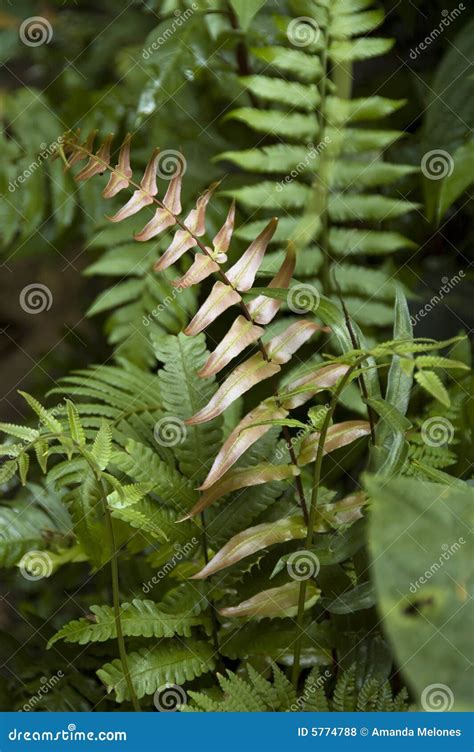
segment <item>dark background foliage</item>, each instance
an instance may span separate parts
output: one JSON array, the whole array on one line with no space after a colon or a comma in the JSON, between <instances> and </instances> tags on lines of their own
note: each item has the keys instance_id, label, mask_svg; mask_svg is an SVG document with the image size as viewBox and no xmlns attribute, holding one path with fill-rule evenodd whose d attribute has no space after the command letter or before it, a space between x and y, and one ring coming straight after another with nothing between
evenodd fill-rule
<instances>
[{"instance_id":1,"label":"dark background foliage","mask_svg":"<svg viewBox=\"0 0 474 752\"><path fill-rule=\"evenodd\" d=\"M222 119L227 110L244 103L228 78L229 69L245 72L246 59L219 35L219 13L205 25L198 13L168 42L159 59L142 54L178 5L171 1L57 0L38 2L31 0L2 0L0 7L0 86L1 150L0 263L1 267L0 330L2 421L24 422L26 410L15 391L22 388L40 398L70 370L109 360L113 350L104 333L105 314L90 318L84 314L107 284L102 276L82 274L101 254L103 216L107 211L96 184L77 187L56 161L35 169L26 183L9 191L9 183L35 160L42 149L69 128L100 129L101 133L139 130L134 146L137 163L144 165L153 145L180 150L186 155L188 184L193 195L222 174L222 167L211 159L247 136L244 126ZM391 161L419 166L422 155L431 147L430 109L437 96L435 88L438 65L457 47L453 44L464 27L473 26L469 8L414 59L411 53L439 24L443 12L458 6L441 0L383 0L387 16L381 33L397 42L387 55L355 65L354 95L374 94L407 100L406 106L393 115L387 127L406 131L407 136L391 148ZM401 197L420 203L422 208L403 217L397 229L420 245L399 270L401 279L413 293L409 304L414 312L423 307L449 278L463 270L466 276L418 328L415 334L443 339L471 329L473 284L469 273L474 233L469 187L448 209L438 223L427 216L426 186L418 172L403 178L397 189ZM21 635L15 633L17 620L0 608L0 627L12 632L11 641L1 647L10 654L31 637L35 659L35 632L42 629L42 619L55 610L56 596L45 589L30 616L28 628L21 619ZM22 20L38 14L48 19L54 32L50 44L28 48L19 40L18 27ZM27 315L19 304L21 290L33 281L46 285L53 293L54 305L40 316ZM133 562L122 574L123 591L132 590L141 579L139 562ZM472 139L472 112L460 96L458 119L466 125L465 140ZM94 578L94 601L107 601L107 574ZM92 704L98 701L97 688L82 677L76 699L86 695ZM73 616L78 604L65 602L57 616L58 624ZM227 164L226 187L239 185L231 164ZM448 118L444 126L446 141L439 145L449 150L452 123ZM79 594L80 608L91 601L87 586ZM255 34L266 37L265 23L258 21ZM17 598L24 601L30 592L27 582ZM277 12L285 3L277 1L267 3ZM50 656L49 674L59 668Z\"/></svg>"}]
</instances>

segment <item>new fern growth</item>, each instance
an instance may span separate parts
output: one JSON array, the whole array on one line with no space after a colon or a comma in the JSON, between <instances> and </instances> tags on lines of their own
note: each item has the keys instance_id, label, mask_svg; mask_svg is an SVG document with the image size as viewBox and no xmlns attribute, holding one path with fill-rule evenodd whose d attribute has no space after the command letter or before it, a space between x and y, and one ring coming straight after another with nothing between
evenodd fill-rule
<instances>
[{"instance_id":1,"label":"new fern growth","mask_svg":"<svg viewBox=\"0 0 474 752\"><path fill-rule=\"evenodd\" d=\"M40 420L38 429L3 423L0 428L17 442L3 445L2 483L18 475L27 484L30 456L34 452L49 484L62 493L78 548L71 547L62 532L47 545L51 562L88 560L96 570L111 563L113 606L93 605L87 618L67 624L49 641L53 651L59 641L84 644L117 639L120 657L99 668L97 675L120 702L130 701L136 710L142 697L158 692L164 683L185 683L213 670L225 657L263 655L292 666L294 692L300 686L302 658L317 654L322 665L332 662L326 634L330 622L323 615L341 607L329 601L314 571L314 562L344 563L342 585L345 604L362 597L371 604L372 592L350 558L364 544L360 534L351 542L352 530L363 519L367 496L357 488L341 498L324 486L323 459L344 449L344 462L353 462L352 454L371 433L369 420L335 420L340 400L351 383L364 384L360 396L378 419L370 452L370 465L386 478L405 468L411 424L406 417L413 378L443 402L447 399L436 370L465 369L464 363L429 353L452 343L413 339L404 294L398 290L393 339L368 348L357 325L323 294L305 308L313 317L286 322L276 331L269 326L283 304L293 295L295 256L291 243L280 268L267 287L254 288L254 281L277 223L273 218L229 269L226 262L234 232L235 207L232 203L223 225L210 243L205 239L207 207L217 186L213 185L197 199L195 207L181 220L181 174L173 176L162 199L158 198L155 150L139 184L132 181L128 136L120 148L117 168L110 165L110 136L94 153L92 137L80 144L77 134L66 141L63 154L69 165L88 159L76 179L85 180L105 172L110 174L103 194L108 198L131 186L133 195L110 219L116 223L154 204L154 215L135 237L141 242L168 230L174 237L156 264L158 273L178 262L187 250L195 253L191 266L171 283L179 289L217 277L206 299L180 335L154 338L154 351L163 366L155 377L125 362L121 368L101 366L69 376L56 391L69 397L51 412L29 395L23 395ZM175 584L166 586L159 600L136 598L121 602L118 558L139 552ZM342 354L316 358L281 373L299 348L324 331ZM232 306L240 312L212 353L206 351L204 330ZM225 427L222 422L243 394L267 386L256 406L240 419L237 413ZM30 550L27 531L19 528L5 555L13 562ZM260 645L251 623L279 619L284 627ZM302 408L328 390L332 396L326 405L316 404L303 415ZM382 399L378 370L388 367L387 387ZM142 588L147 595L163 578L154 576ZM369 705L380 690L371 684L366 690ZM321 533L328 535L329 550L318 548ZM138 639L137 647L127 654L125 640ZM171 421L178 438L166 434L166 421ZM237 690L241 679L220 679ZM380 696L381 705L389 701L385 688ZM274 688L284 680L276 672ZM150 648L146 641L151 638L160 641ZM284 441L274 447L280 430ZM241 630L243 617L251 627ZM221 384L215 379L226 368Z\"/></svg>"}]
</instances>

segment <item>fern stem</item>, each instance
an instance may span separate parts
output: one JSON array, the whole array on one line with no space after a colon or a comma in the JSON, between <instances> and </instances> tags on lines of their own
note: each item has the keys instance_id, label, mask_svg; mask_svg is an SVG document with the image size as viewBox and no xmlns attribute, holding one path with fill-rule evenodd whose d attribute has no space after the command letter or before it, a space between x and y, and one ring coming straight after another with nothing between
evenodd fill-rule
<instances>
[{"instance_id":1,"label":"fern stem","mask_svg":"<svg viewBox=\"0 0 474 752\"><path fill-rule=\"evenodd\" d=\"M358 364L367 359L365 355L356 360L344 375L335 389L321 428L313 472L313 479L309 518L305 543L305 550L310 551L313 541L313 535L317 511L324 447L328 430L340 396ZM306 599L307 579L302 579L300 584L297 619L297 627L298 633L295 643L293 659L292 680L293 686L297 688L300 671L301 654L303 631L304 608Z\"/></svg>"},{"instance_id":2,"label":"fern stem","mask_svg":"<svg viewBox=\"0 0 474 752\"><path fill-rule=\"evenodd\" d=\"M118 568L118 552L116 546L112 517L106 499L106 491L104 488L103 505L111 552L111 557L110 562L111 566L113 605L119 653L125 679L134 711L140 712L141 708L133 686L129 670L128 661L122 627L120 609L119 571Z\"/></svg>"},{"instance_id":3,"label":"fern stem","mask_svg":"<svg viewBox=\"0 0 474 752\"><path fill-rule=\"evenodd\" d=\"M336 275L334 268L333 270L333 277L336 289L344 315L346 325L352 345L355 350L360 348L360 345L353 328L349 313L346 306ZM364 375L361 373L357 380L362 397L366 403L368 419L370 426L370 433L372 445L375 445L376 438L375 431L375 418L374 413L371 407L367 402L368 398L368 392Z\"/></svg>"},{"instance_id":4,"label":"fern stem","mask_svg":"<svg viewBox=\"0 0 474 752\"><path fill-rule=\"evenodd\" d=\"M191 236L199 249L204 255L213 260L211 255L205 245L187 226L180 218L171 212L160 200L153 196L152 203L172 215L177 226ZM297 475L296 480L296 488L302 513L306 524L309 518L307 505L301 480ZM284 427L283 432L286 442L289 448L290 459L293 465L297 468L297 462L295 454L291 445L291 439L287 427ZM235 289L223 270L219 267L218 271L214 273L223 283L231 289ZM241 296L238 304L243 314L250 322L254 323L251 314ZM257 343L262 355L267 362L271 362L269 356L263 341L259 338ZM96 154L93 158L104 166L104 171L115 172L108 162ZM83 153L90 157L94 154L91 151L79 145L74 144L74 149ZM140 185L130 179L128 184L136 190L140 190ZM278 405L281 405L277 388L275 387L274 392L274 396Z\"/></svg>"},{"instance_id":5,"label":"fern stem","mask_svg":"<svg viewBox=\"0 0 474 752\"><path fill-rule=\"evenodd\" d=\"M235 54L237 67L239 76L249 76L252 72L248 55L247 47L243 38L236 44ZM227 2L226 5L229 18L232 29L237 33L241 32L237 16L230 2ZM254 108L259 109L259 103L253 92L248 91L248 95L252 105Z\"/></svg>"},{"instance_id":6,"label":"fern stem","mask_svg":"<svg viewBox=\"0 0 474 752\"><path fill-rule=\"evenodd\" d=\"M323 260L322 267L322 285L324 294L329 295L331 290L330 281L329 231L328 210L327 202L328 192L326 165L328 161L325 157L327 151L323 151L320 159L319 168L319 173L316 179L315 188L315 201L321 221L321 225L320 246ZM323 50L321 58L322 71L321 78L321 98L319 108L321 141L325 140L327 125L326 110L328 63L328 57L327 50L328 46L327 29L323 41Z\"/></svg>"},{"instance_id":7,"label":"fern stem","mask_svg":"<svg viewBox=\"0 0 474 752\"><path fill-rule=\"evenodd\" d=\"M206 597L211 609L212 635L214 649L217 658L220 658L220 650L218 634L218 623L216 609L213 600L206 595ZM201 512L200 516L202 528L202 547L204 560L206 565L209 563L209 559L207 537L207 530L204 512ZM210 577L208 583L210 585Z\"/></svg>"}]
</instances>

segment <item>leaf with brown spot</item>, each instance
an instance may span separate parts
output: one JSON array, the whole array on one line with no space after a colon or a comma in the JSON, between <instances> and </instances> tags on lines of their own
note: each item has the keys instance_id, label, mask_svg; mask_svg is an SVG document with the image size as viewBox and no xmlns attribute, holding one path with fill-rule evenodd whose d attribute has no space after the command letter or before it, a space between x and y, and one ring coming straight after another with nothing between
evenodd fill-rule
<instances>
[{"instance_id":1,"label":"leaf with brown spot","mask_svg":"<svg viewBox=\"0 0 474 752\"><path fill-rule=\"evenodd\" d=\"M284 618L297 616L298 608L300 583L296 581L279 587L266 590L257 594L235 606L219 609L219 615L227 617L241 617L246 616L252 618L261 619L266 617L271 618ZM311 608L318 601L321 591L311 582L307 582L306 587L306 594L304 610Z\"/></svg>"},{"instance_id":2,"label":"leaf with brown spot","mask_svg":"<svg viewBox=\"0 0 474 752\"><path fill-rule=\"evenodd\" d=\"M268 324L274 317L280 308L282 301L275 299L269 298L263 295L259 295L246 305L254 321L259 324ZM269 288L287 288L294 272L296 256L292 246L289 246L287 253L280 269L268 285Z\"/></svg>"},{"instance_id":3,"label":"leaf with brown spot","mask_svg":"<svg viewBox=\"0 0 474 752\"><path fill-rule=\"evenodd\" d=\"M289 409L294 409L302 405L318 392L335 386L339 380L348 370L349 366L342 364L330 364L317 369L291 382L285 386L285 390L281 395L281 399L285 407Z\"/></svg>"},{"instance_id":4,"label":"leaf with brown spot","mask_svg":"<svg viewBox=\"0 0 474 752\"><path fill-rule=\"evenodd\" d=\"M205 365L197 374L201 378L208 377L217 373L234 358L248 346L260 338L264 332L263 328L256 326L250 321L240 314L235 320L228 332L212 354L210 356Z\"/></svg>"},{"instance_id":5,"label":"leaf with brown spot","mask_svg":"<svg viewBox=\"0 0 474 752\"><path fill-rule=\"evenodd\" d=\"M92 130L89 134L86 141L81 145L83 149L79 149L73 150L72 156L68 156L68 168L72 167L75 164L87 158L88 154L85 152L93 152L93 147L96 136L98 132L97 130ZM65 150L67 150L67 146L64 146ZM73 147L72 143L71 145L72 149ZM74 138L77 139L76 135Z\"/></svg>"},{"instance_id":6,"label":"leaf with brown spot","mask_svg":"<svg viewBox=\"0 0 474 752\"><path fill-rule=\"evenodd\" d=\"M193 507L179 522L192 517L201 512L223 496L239 489L276 481L281 481L300 474L300 469L292 465L273 465L266 463L248 467L232 469L212 486L202 494L199 500Z\"/></svg>"},{"instance_id":7,"label":"leaf with brown spot","mask_svg":"<svg viewBox=\"0 0 474 752\"><path fill-rule=\"evenodd\" d=\"M218 416L238 398L256 384L274 375L280 371L280 365L267 362L263 357L261 353L257 353L238 366L227 378L219 388L206 407L201 410L191 418L185 421L187 425L195 425L199 423L206 422Z\"/></svg>"},{"instance_id":8,"label":"leaf with brown spot","mask_svg":"<svg viewBox=\"0 0 474 752\"><path fill-rule=\"evenodd\" d=\"M325 455L351 443L362 437L367 436L370 432L370 424L366 421L355 420L343 422L329 427L325 441L323 454ZM304 438L301 447L298 463L300 466L305 465L315 460L319 443L320 432L314 432Z\"/></svg>"},{"instance_id":9,"label":"leaf with brown spot","mask_svg":"<svg viewBox=\"0 0 474 752\"><path fill-rule=\"evenodd\" d=\"M259 551L277 543L284 543L292 540L306 538L307 530L302 517L288 517L275 522L265 523L249 528L232 537L204 568L190 579L204 579L217 572L232 565L245 558Z\"/></svg>"},{"instance_id":10,"label":"leaf with brown spot","mask_svg":"<svg viewBox=\"0 0 474 752\"><path fill-rule=\"evenodd\" d=\"M211 323L224 311L241 300L241 296L229 286L219 281L214 284L214 285L208 297L184 331L187 336L194 336L205 329Z\"/></svg>"},{"instance_id":11,"label":"leaf with brown spot","mask_svg":"<svg viewBox=\"0 0 474 752\"><path fill-rule=\"evenodd\" d=\"M226 273L227 277L235 289L242 291L248 291L252 286L257 272L262 262L267 247L276 229L278 222L277 218L273 218L259 235L250 245L241 257Z\"/></svg>"},{"instance_id":12,"label":"leaf with brown spot","mask_svg":"<svg viewBox=\"0 0 474 752\"><path fill-rule=\"evenodd\" d=\"M301 320L292 324L282 333L272 338L267 346L267 350L270 360L275 363L282 364L287 363L295 352L318 331L328 331L328 329L308 320Z\"/></svg>"},{"instance_id":13,"label":"leaf with brown spot","mask_svg":"<svg viewBox=\"0 0 474 752\"><path fill-rule=\"evenodd\" d=\"M270 430L271 425L263 425L245 431L249 425L260 420L284 418L289 411L276 405L274 399L269 399L248 413L239 423L229 435L216 457L209 474L198 490L205 490L217 482L237 461L244 453L250 447Z\"/></svg>"},{"instance_id":14,"label":"leaf with brown spot","mask_svg":"<svg viewBox=\"0 0 474 752\"><path fill-rule=\"evenodd\" d=\"M113 138L113 134L111 133L105 138L96 155L91 156L88 163L76 176L76 181L87 180L98 174L102 174L106 169L110 161L110 151Z\"/></svg>"}]
</instances>

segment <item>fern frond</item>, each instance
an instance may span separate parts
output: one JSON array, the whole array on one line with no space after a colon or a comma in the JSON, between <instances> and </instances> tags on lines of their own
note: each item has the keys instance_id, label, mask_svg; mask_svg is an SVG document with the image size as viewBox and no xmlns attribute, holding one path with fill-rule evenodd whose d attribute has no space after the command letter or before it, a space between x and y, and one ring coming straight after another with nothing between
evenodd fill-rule
<instances>
[{"instance_id":1,"label":"fern frond","mask_svg":"<svg viewBox=\"0 0 474 752\"><path fill-rule=\"evenodd\" d=\"M154 693L163 685L168 683L181 685L213 670L215 664L212 647L203 641L189 639L180 641L163 641L158 645L150 649L143 648L128 655L129 671L134 688L138 698ZM102 682L106 685L108 693L114 691L117 702L121 702L126 699L130 699L120 660L117 659L103 666L97 673Z\"/></svg>"}]
</instances>

